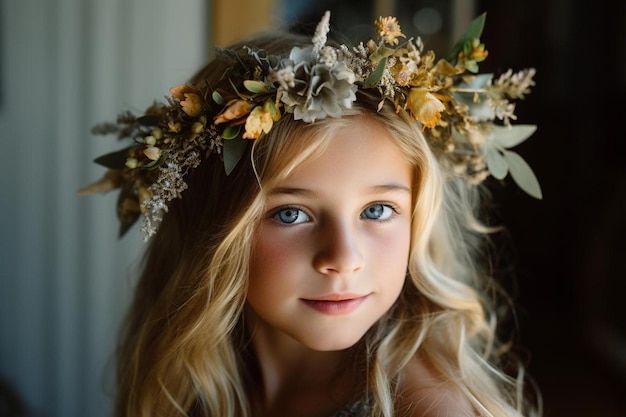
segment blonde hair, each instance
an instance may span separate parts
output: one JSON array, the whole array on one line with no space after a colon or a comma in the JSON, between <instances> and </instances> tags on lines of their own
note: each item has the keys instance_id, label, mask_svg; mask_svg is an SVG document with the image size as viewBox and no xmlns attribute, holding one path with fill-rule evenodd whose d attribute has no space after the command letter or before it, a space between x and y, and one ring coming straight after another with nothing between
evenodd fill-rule
<instances>
[{"instance_id":1,"label":"blonde hair","mask_svg":"<svg viewBox=\"0 0 626 417\"><path fill-rule=\"evenodd\" d=\"M211 156L186 177L189 187L180 199L174 200L147 252L144 266L123 331L118 358L118 391L115 413L117 417L145 417L197 415L240 417L251 415L246 387L250 360L246 355L247 338L242 324L247 285L249 256L255 228L264 207L264 190L286 177L303 161L324 149L336 130L365 116L383 126L415 169L411 251L406 284L395 306L357 343L355 361L366 361L367 379L364 395L371 395L372 416L393 416L394 398L402 369L416 354L423 358L447 380L456 385L481 415L502 417L527 415L522 393L522 381L511 378L500 367L498 359L505 345L496 340L496 307L488 297L493 285L481 259L485 238L492 230L479 222L480 191L442 168L417 126L403 111L397 112L387 104L377 112L377 101L360 93L353 109L346 110L341 118L327 118L308 125L283 116L267 134L250 143L247 153L230 175L226 175L218 155ZM214 60L191 80L200 89L223 82L224 64ZM288 51L300 38L255 38L254 44L273 53Z\"/></svg>"}]
</instances>

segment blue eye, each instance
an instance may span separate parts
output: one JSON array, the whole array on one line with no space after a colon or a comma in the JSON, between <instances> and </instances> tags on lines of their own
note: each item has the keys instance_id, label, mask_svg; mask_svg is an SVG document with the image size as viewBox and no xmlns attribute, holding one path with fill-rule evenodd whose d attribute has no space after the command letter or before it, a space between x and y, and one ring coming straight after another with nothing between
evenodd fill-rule
<instances>
[{"instance_id":1,"label":"blue eye","mask_svg":"<svg viewBox=\"0 0 626 417\"><path fill-rule=\"evenodd\" d=\"M394 212L393 208L388 205L377 203L379 204L373 204L369 206L362 212L361 217L372 220L386 220L390 218Z\"/></svg>"},{"instance_id":2,"label":"blue eye","mask_svg":"<svg viewBox=\"0 0 626 417\"><path fill-rule=\"evenodd\" d=\"M279 210L271 218L275 220L280 223L287 224L297 224L306 222L310 220L310 218L303 210L293 207L290 207Z\"/></svg>"}]
</instances>

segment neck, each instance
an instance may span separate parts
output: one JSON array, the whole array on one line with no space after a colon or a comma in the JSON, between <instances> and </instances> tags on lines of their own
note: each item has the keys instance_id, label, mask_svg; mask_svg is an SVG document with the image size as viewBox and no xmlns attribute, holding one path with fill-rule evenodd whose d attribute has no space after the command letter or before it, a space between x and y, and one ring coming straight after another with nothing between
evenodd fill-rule
<instances>
[{"instance_id":1,"label":"neck","mask_svg":"<svg viewBox=\"0 0 626 417\"><path fill-rule=\"evenodd\" d=\"M255 320L259 319L251 312L247 312L246 319L258 362L263 390L252 394L260 398L266 411L263 415L282 415L282 412L272 411L291 406L297 408L300 412L307 409L304 404L311 404L307 407L318 407L322 405L329 409L324 411L327 415L351 401L358 395L358 384L354 384L354 371L345 365L349 359L350 350L334 351L317 351L310 349L284 333L261 326L255 327Z\"/></svg>"}]
</instances>

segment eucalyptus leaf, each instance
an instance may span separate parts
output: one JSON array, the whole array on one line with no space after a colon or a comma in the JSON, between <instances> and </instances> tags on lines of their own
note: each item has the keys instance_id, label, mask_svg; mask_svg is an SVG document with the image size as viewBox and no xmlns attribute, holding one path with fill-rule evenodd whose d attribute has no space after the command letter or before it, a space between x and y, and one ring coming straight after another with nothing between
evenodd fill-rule
<instances>
[{"instance_id":1,"label":"eucalyptus leaf","mask_svg":"<svg viewBox=\"0 0 626 417\"><path fill-rule=\"evenodd\" d=\"M216 91L213 91L212 96L213 101L218 104L223 106L225 104L225 100L224 99L220 93Z\"/></svg>"},{"instance_id":2,"label":"eucalyptus leaf","mask_svg":"<svg viewBox=\"0 0 626 417\"><path fill-rule=\"evenodd\" d=\"M379 82L383 75L387 61L387 57L381 59L374 71L364 80L363 85L366 88L371 88Z\"/></svg>"},{"instance_id":3,"label":"eucalyptus leaf","mask_svg":"<svg viewBox=\"0 0 626 417\"><path fill-rule=\"evenodd\" d=\"M518 154L512 151L503 151L503 156L509 167L510 172L513 179L521 189L533 197L538 199L542 199L542 192L538 181L533 171L523 158Z\"/></svg>"},{"instance_id":4,"label":"eucalyptus leaf","mask_svg":"<svg viewBox=\"0 0 626 417\"><path fill-rule=\"evenodd\" d=\"M483 73L468 77L465 78L470 80L468 81L462 82L458 84L458 88L475 89L484 89L487 85L493 78L493 73Z\"/></svg>"},{"instance_id":5,"label":"eucalyptus leaf","mask_svg":"<svg viewBox=\"0 0 626 417\"><path fill-rule=\"evenodd\" d=\"M486 17L486 11L472 21L461 38L454 46L446 58L446 60L450 62L455 63L459 52L467 41L476 38L480 38L484 25Z\"/></svg>"},{"instance_id":6,"label":"eucalyptus leaf","mask_svg":"<svg viewBox=\"0 0 626 417\"><path fill-rule=\"evenodd\" d=\"M247 90L253 93L263 93L267 92L266 85L262 82L254 80L244 80L244 85Z\"/></svg>"},{"instance_id":7,"label":"eucalyptus leaf","mask_svg":"<svg viewBox=\"0 0 626 417\"><path fill-rule=\"evenodd\" d=\"M495 116L493 108L489 104L488 100L483 100L476 102L474 99L476 94L469 92L452 92L451 94L458 103L465 104L468 108L469 113L475 121L482 121L493 120Z\"/></svg>"},{"instance_id":8,"label":"eucalyptus leaf","mask_svg":"<svg viewBox=\"0 0 626 417\"><path fill-rule=\"evenodd\" d=\"M496 148L492 146L485 146L485 158L487 165L488 169L492 176L498 179L502 179L506 177L509 169L507 162L500 152Z\"/></svg>"},{"instance_id":9,"label":"eucalyptus leaf","mask_svg":"<svg viewBox=\"0 0 626 417\"><path fill-rule=\"evenodd\" d=\"M240 138L235 138L235 139L224 141L223 150L223 160L226 174L229 175L236 166L242 157L248 144L247 140Z\"/></svg>"},{"instance_id":10,"label":"eucalyptus leaf","mask_svg":"<svg viewBox=\"0 0 626 417\"><path fill-rule=\"evenodd\" d=\"M520 125L508 126L501 126L493 125L491 129L492 139L496 144L506 148L511 148L523 142L535 132L537 127L536 125L530 125L518 124Z\"/></svg>"},{"instance_id":11,"label":"eucalyptus leaf","mask_svg":"<svg viewBox=\"0 0 626 417\"><path fill-rule=\"evenodd\" d=\"M136 146L136 145L103 155L95 159L94 162L102 166L112 169L120 170L124 168L129 154L130 149Z\"/></svg>"}]
</instances>

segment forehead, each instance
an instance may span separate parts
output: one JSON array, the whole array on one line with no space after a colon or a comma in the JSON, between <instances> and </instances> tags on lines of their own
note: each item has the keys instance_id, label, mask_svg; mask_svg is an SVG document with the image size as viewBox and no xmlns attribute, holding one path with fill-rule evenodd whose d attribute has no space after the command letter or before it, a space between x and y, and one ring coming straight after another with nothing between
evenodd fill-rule
<instances>
[{"instance_id":1,"label":"forehead","mask_svg":"<svg viewBox=\"0 0 626 417\"><path fill-rule=\"evenodd\" d=\"M288 187L312 189L323 186L337 189L354 187L358 186L369 187L385 184L394 184L410 187L413 170L412 165L392 137L380 124L364 118L356 118L331 131L324 139L324 144L313 153L309 155L300 163L283 179L277 183L276 187ZM314 144L316 138L312 136L311 140ZM298 140L297 137L289 140Z\"/></svg>"}]
</instances>

